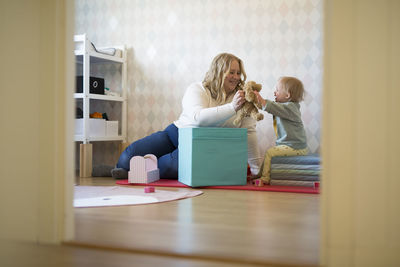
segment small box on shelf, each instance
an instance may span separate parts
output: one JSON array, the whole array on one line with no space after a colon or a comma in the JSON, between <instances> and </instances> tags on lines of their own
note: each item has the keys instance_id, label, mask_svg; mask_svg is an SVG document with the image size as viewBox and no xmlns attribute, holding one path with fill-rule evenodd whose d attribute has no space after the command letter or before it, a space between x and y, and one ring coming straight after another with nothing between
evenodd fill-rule
<instances>
[{"instance_id":1,"label":"small box on shelf","mask_svg":"<svg viewBox=\"0 0 400 267\"><path fill-rule=\"evenodd\" d=\"M105 93L105 87L104 85L105 83L103 78L93 77L89 77L89 90L91 94L99 94L104 95ZM83 76L77 76L76 79L76 93L83 93Z\"/></svg>"},{"instance_id":2,"label":"small box on shelf","mask_svg":"<svg viewBox=\"0 0 400 267\"><path fill-rule=\"evenodd\" d=\"M90 118L89 121L89 135L92 136L105 136L106 134L106 120L102 119L96 119ZM75 135L83 135L83 127L84 119L75 119Z\"/></svg>"},{"instance_id":3,"label":"small box on shelf","mask_svg":"<svg viewBox=\"0 0 400 267\"><path fill-rule=\"evenodd\" d=\"M106 136L118 136L118 121L106 121Z\"/></svg>"}]
</instances>

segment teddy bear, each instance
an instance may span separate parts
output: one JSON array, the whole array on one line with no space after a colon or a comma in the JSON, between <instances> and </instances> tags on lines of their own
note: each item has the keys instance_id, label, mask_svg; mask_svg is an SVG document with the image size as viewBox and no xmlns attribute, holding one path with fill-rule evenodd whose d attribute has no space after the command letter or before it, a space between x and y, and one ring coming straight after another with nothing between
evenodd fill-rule
<instances>
[{"instance_id":1,"label":"teddy bear","mask_svg":"<svg viewBox=\"0 0 400 267\"><path fill-rule=\"evenodd\" d=\"M257 101L256 96L253 90L260 91L261 91L262 85L257 83L253 81L249 81L245 83L245 85L239 90L243 90L245 93L245 98L246 100L242 107L237 111L237 115L233 123L236 126L240 126L241 122L244 117L249 116L253 118L257 121L261 120L264 118L263 114L259 113L258 108L261 108L261 106Z\"/></svg>"}]
</instances>

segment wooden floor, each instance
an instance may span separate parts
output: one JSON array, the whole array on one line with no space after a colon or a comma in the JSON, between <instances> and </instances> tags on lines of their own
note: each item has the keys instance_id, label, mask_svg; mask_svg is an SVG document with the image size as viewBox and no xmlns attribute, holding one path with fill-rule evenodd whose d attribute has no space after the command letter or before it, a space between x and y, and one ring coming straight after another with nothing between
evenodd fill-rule
<instances>
[{"instance_id":1,"label":"wooden floor","mask_svg":"<svg viewBox=\"0 0 400 267\"><path fill-rule=\"evenodd\" d=\"M112 254L123 254L125 258L137 257L145 264L153 265L153 261L163 261L162 266L180 266L180 262L187 266L249 266L318 266L320 230L319 225L319 195L231 190L201 189L204 193L197 197L163 203L133 206L93 208L83 208L75 209L76 240L67 244L69 249L105 251ZM82 185L116 185L112 178L95 178L82 179L78 182ZM162 190L183 190L163 187Z\"/></svg>"}]
</instances>

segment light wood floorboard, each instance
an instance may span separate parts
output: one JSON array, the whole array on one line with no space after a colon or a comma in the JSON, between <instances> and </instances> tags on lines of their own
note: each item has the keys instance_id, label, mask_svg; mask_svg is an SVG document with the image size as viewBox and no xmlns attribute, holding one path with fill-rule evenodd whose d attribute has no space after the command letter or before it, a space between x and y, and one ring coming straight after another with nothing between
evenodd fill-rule
<instances>
[{"instance_id":1,"label":"light wood floorboard","mask_svg":"<svg viewBox=\"0 0 400 267\"><path fill-rule=\"evenodd\" d=\"M278 266L318 266L320 229L319 228L319 195L307 194L264 192L233 190L200 189L205 193L197 197L163 203L133 206L93 208L83 208L75 209L76 223L76 240L69 244L139 253L161 257L180 257L184 259L191 259L220 262ZM115 181L111 178L96 178L80 178L80 185L115 185ZM163 190L182 190L172 188L158 187Z\"/></svg>"}]
</instances>

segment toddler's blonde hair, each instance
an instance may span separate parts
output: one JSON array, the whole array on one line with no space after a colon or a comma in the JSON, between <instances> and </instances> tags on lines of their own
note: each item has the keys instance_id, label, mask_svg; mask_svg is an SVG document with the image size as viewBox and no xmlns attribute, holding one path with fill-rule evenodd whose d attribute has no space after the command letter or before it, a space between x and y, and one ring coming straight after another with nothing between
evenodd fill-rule
<instances>
[{"instance_id":1,"label":"toddler's blonde hair","mask_svg":"<svg viewBox=\"0 0 400 267\"><path fill-rule=\"evenodd\" d=\"M298 79L294 77L283 76L278 81L282 84L286 91L290 93L290 101L295 102L301 102L304 98L304 92L305 94L303 83Z\"/></svg>"}]
</instances>

